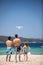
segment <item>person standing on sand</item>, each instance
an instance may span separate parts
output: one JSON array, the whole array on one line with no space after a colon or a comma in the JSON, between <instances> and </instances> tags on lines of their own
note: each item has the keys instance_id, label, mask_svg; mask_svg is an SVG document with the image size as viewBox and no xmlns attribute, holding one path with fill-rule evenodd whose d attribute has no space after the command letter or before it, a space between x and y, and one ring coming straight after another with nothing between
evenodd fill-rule
<instances>
[{"instance_id":1,"label":"person standing on sand","mask_svg":"<svg viewBox=\"0 0 43 65\"><path fill-rule=\"evenodd\" d=\"M7 49L6 54L7 52L6 60L7 62L8 58L9 56L9 60L10 62L12 51L12 46L13 44L11 40L11 37L9 36L7 41L6 42Z\"/></svg>"},{"instance_id":2,"label":"person standing on sand","mask_svg":"<svg viewBox=\"0 0 43 65\"><path fill-rule=\"evenodd\" d=\"M27 41L26 42L25 40L24 45L22 49L24 54L24 60L28 61L28 53L30 48Z\"/></svg>"},{"instance_id":3,"label":"person standing on sand","mask_svg":"<svg viewBox=\"0 0 43 65\"><path fill-rule=\"evenodd\" d=\"M15 34L15 39L13 39L13 43L16 48L16 54L17 55L18 52L18 55L19 53L18 58L20 62L20 48L21 40L19 39L17 34ZM17 56L16 57L15 55L16 63L17 61Z\"/></svg>"}]
</instances>

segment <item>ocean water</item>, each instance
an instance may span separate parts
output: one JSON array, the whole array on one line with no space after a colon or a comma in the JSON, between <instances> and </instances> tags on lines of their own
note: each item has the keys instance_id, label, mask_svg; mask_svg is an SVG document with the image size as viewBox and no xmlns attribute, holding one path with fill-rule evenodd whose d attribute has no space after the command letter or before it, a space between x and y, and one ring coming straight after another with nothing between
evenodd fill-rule
<instances>
[{"instance_id":1,"label":"ocean water","mask_svg":"<svg viewBox=\"0 0 43 65\"><path fill-rule=\"evenodd\" d=\"M30 48L29 52L32 54L37 54L41 55L39 54L43 55L43 43L29 43L27 44L31 47ZM6 43L0 43L0 55L5 55L6 53L6 48L7 50ZM15 54L16 51L14 51L14 46L12 49L12 54ZM24 43L21 43L22 48L24 45Z\"/></svg>"}]
</instances>

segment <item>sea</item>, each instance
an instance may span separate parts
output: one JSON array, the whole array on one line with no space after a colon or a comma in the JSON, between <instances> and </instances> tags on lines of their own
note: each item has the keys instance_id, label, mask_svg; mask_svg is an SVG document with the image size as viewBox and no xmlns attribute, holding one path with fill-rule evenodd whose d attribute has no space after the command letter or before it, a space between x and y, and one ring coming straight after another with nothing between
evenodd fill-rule
<instances>
[{"instance_id":1,"label":"sea","mask_svg":"<svg viewBox=\"0 0 43 65\"><path fill-rule=\"evenodd\" d=\"M42 55L43 55L43 42L29 42L28 44L30 48L28 52L32 53L30 54ZM6 50L7 48L6 43L0 42L0 55L6 55ZM15 54L16 51L14 49L16 48L12 47L12 54ZM24 43L21 43L22 48L24 45ZM21 51L20 51L21 53L23 52Z\"/></svg>"}]
</instances>

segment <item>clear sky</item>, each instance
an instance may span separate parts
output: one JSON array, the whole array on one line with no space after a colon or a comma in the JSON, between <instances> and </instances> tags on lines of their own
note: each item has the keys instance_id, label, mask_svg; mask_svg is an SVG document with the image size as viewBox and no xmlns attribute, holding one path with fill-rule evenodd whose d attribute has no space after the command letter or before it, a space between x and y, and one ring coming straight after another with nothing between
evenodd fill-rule
<instances>
[{"instance_id":1,"label":"clear sky","mask_svg":"<svg viewBox=\"0 0 43 65\"><path fill-rule=\"evenodd\" d=\"M18 37L32 38L41 38L39 39L43 38L43 19L42 21L43 17L42 15L43 11L42 12L43 8L42 10L43 6L42 8L43 4L43 1L39 0L0 0L0 35L11 36L15 36L13 35L17 34L20 36Z\"/></svg>"}]
</instances>

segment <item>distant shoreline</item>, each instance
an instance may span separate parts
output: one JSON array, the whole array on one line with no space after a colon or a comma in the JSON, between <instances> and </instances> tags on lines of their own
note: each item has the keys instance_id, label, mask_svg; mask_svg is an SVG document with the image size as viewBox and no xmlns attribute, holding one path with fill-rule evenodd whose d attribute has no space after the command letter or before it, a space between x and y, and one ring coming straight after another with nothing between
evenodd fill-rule
<instances>
[{"instance_id":1,"label":"distant shoreline","mask_svg":"<svg viewBox=\"0 0 43 65\"><path fill-rule=\"evenodd\" d=\"M1 41L0 41L0 43L6 43Z\"/></svg>"},{"instance_id":2,"label":"distant shoreline","mask_svg":"<svg viewBox=\"0 0 43 65\"><path fill-rule=\"evenodd\" d=\"M28 41L26 42L33 43L40 43L38 42L42 43L41 42L43 43L43 39L41 39L29 38L19 37L21 40L21 42ZM5 43L8 38L8 36L0 36L0 42L2 42L3 43L4 41ZM14 38L13 36L11 40L15 39Z\"/></svg>"}]
</instances>

